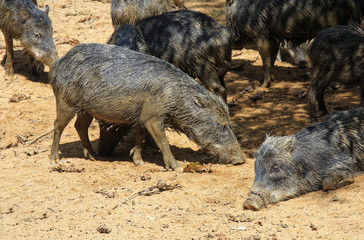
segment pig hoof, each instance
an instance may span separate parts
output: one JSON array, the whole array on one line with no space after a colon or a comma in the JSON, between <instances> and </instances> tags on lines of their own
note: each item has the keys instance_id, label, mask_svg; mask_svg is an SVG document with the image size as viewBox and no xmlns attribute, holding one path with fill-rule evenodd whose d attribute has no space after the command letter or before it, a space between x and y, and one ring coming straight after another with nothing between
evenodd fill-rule
<instances>
[{"instance_id":1,"label":"pig hoof","mask_svg":"<svg viewBox=\"0 0 364 240\"><path fill-rule=\"evenodd\" d=\"M90 159L92 161L96 161L97 160L92 154L91 155L87 149L84 149L84 154L85 158Z\"/></svg>"},{"instance_id":2,"label":"pig hoof","mask_svg":"<svg viewBox=\"0 0 364 240\"><path fill-rule=\"evenodd\" d=\"M175 173L176 172L181 173L183 172L183 168L179 166L180 167L174 168Z\"/></svg>"},{"instance_id":3,"label":"pig hoof","mask_svg":"<svg viewBox=\"0 0 364 240\"><path fill-rule=\"evenodd\" d=\"M51 155L50 158L50 163L51 165L55 165L58 164L60 159L59 154L54 154L56 155Z\"/></svg>"},{"instance_id":4,"label":"pig hoof","mask_svg":"<svg viewBox=\"0 0 364 240\"><path fill-rule=\"evenodd\" d=\"M5 74L4 79L6 81L11 81L16 80L16 77L14 77L14 74Z\"/></svg>"},{"instance_id":5,"label":"pig hoof","mask_svg":"<svg viewBox=\"0 0 364 240\"><path fill-rule=\"evenodd\" d=\"M55 165L59 163L60 162L52 159L51 158L50 163L51 165Z\"/></svg>"},{"instance_id":6,"label":"pig hoof","mask_svg":"<svg viewBox=\"0 0 364 240\"><path fill-rule=\"evenodd\" d=\"M333 190L350 184L354 183L354 179L350 178L344 178L344 177L340 175L336 175L334 176L330 176L324 179L322 185L322 190L325 191Z\"/></svg>"},{"instance_id":7,"label":"pig hoof","mask_svg":"<svg viewBox=\"0 0 364 240\"><path fill-rule=\"evenodd\" d=\"M344 179L337 184L337 188L340 188L351 184L355 182L356 181L352 178L347 178L345 179Z\"/></svg>"},{"instance_id":8,"label":"pig hoof","mask_svg":"<svg viewBox=\"0 0 364 240\"><path fill-rule=\"evenodd\" d=\"M143 160L137 160L133 159L133 163L137 166L144 164Z\"/></svg>"},{"instance_id":9,"label":"pig hoof","mask_svg":"<svg viewBox=\"0 0 364 240\"><path fill-rule=\"evenodd\" d=\"M264 82L261 86L266 88L270 87L270 83L268 83Z\"/></svg>"},{"instance_id":10,"label":"pig hoof","mask_svg":"<svg viewBox=\"0 0 364 240\"><path fill-rule=\"evenodd\" d=\"M245 157L244 159L242 159L236 160L231 162L231 164L236 165L241 165L245 163L246 161Z\"/></svg>"},{"instance_id":11,"label":"pig hoof","mask_svg":"<svg viewBox=\"0 0 364 240\"><path fill-rule=\"evenodd\" d=\"M183 168L180 167L178 163L173 163L172 165L171 163L171 167L170 165L171 169L173 169L174 171L178 171L183 172Z\"/></svg>"}]
</instances>

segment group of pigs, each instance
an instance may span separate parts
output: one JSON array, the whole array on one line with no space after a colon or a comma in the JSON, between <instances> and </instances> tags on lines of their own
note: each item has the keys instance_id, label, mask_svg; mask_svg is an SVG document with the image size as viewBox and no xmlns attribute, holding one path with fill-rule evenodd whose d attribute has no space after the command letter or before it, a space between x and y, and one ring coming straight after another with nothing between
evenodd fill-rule
<instances>
[{"instance_id":1,"label":"group of pigs","mask_svg":"<svg viewBox=\"0 0 364 240\"><path fill-rule=\"evenodd\" d=\"M117 145L132 128L135 133L135 145L131 152L134 164L142 164L142 146L149 134L162 152L166 169L180 170L180 166L172 154L165 132L167 126L185 134L205 151L217 157L221 163L242 164L245 159L230 122L224 76L230 68L232 48L253 41L263 61L264 74L263 87L269 87L273 78L271 72L280 46L284 42L297 46L314 38L307 48L308 73L312 82L308 91L311 120L316 123L293 136L268 137L255 154L255 178L252 190L243 208L257 210L270 203L274 203L320 189L327 190L334 189L353 182L352 177L364 170L364 21L360 26L364 8L363 0L226 0L226 28L207 15L185 9L182 0L112 0L111 13L114 32L106 44L78 44L59 60L52 36L52 26L48 16L49 6L43 11L38 8L36 0L0 0L0 27L5 37L6 53L4 60L5 73L8 78L14 75L13 39L20 39L29 58L31 73L35 76L43 67L42 63L50 65L49 80L55 94L57 115L54 124L54 134L50 157L51 163L59 162L59 143L62 132L74 116L77 115L75 126L83 147L85 156L94 159L111 154ZM315 104L317 100L320 112L327 113L323 96L324 89L333 81L360 82L362 107L331 114L322 123L317 123ZM93 151L88 135L88 129L94 117L100 122L100 137L98 155ZM193 78L199 78L205 87L197 83Z\"/></svg>"}]
</instances>

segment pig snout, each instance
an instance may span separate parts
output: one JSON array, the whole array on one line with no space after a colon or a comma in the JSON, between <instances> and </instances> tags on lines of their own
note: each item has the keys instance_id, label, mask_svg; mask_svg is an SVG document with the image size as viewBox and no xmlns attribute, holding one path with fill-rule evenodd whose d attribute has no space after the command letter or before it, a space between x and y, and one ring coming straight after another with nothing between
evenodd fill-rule
<instances>
[{"instance_id":1,"label":"pig snout","mask_svg":"<svg viewBox=\"0 0 364 240\"><path fill-rule=\"evenodd\" d=\"M56 51L51 53L50 54L45 56L46 57L41 58L41 60L45 65L50 66L57 60L58 60L59 56L58 58L58 54Z\"/></svg>"},{"instance_id":2,"label":"pig snout","mask_svg":"<svg viewBox=\"0 0 364 240\"><path fill-rule=\"evenodd\" d=\"M269 197L269 193L265 191L261 192L257 192L251 191L247 199L246 199L244 203L243 206L244 209L257 211L259 210L266 205L266 199L270 198Z\"/></svg>"}]
</instances>

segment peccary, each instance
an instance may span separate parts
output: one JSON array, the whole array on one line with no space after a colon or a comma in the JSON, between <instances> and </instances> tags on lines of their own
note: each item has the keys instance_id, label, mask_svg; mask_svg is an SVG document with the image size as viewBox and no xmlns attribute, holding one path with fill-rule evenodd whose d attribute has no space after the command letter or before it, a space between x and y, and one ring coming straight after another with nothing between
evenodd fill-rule
<instances>
[{"instance_id":1,"label":"peccary","mask_svg":"<svg viewBox=\"0 0 364 240\"><path fill-rule=\"evenodd\" d=\"M255 178L252 190L244 204L244 209L258 210L267 205L299 196L312 191L316 191L321 189L325 191L335 189L353 182L352 177L364 171L364 108L358 108L347 111L336 112L327 118L325 122L315 124L310 126L293 136L273 137L268 137L255 154Z\"/></svg>"},{"instance_id":2,"label":"peccary","mask_svg":"<svg viewBox=\"0 0 364 240\"><path fill-rule=\"evenodd\" d=\"M103 44L80 44L71 49L68 53L52 65L49 76L50 84L52 85L56 100L57 115L54 125L54 135L50 158L52 163L58 161L59 157L58 149L62 131L73 117L77 114L75 127L80 137L85 154L91 158L97 158L88 139L88 127L94 117L108 124L135 126L137 131L133 159L136 164L142 162L141 147L146 131L150 133L162 152L166 169L177 169L179 165L171 153L164 129L167 125L184 133L209 153L219 158L221 162L238 164L245 161L239 144L232 130L227 105L223 100L208 91L187 75L172 65L160 59L121 47Z\"/></svg>"},{"instance_id":3,"label":"peccary","mask_svg":"<svg viewBox=\"0 0 364 240\"><path fill-rule=\"evenodd\" d=\"M14 62L13 39L19 39L30 57L32 70L34 75L38 72L39 64L33 62L36 60L50 66L58 57L55 45L52 36L52 28L51 21L48 16L49 10L48 4L45 7L45 11L40 10L37 6L35 0L0 0L0 26L5 38L6 47L5 66L5 75L11 78L14 74Z\"/></svg>"},{"instance_id":4,"label":"peccary","mask_svg":"<svg viewBox=\"0 0 364 240\"><path fill-rule=\"evenodd\" d=\"M299 67L300 68L306 68L307 64L306 55L306 43L303 43L297 46L293 46L292 44L285 41L286 43L280 45L278 53L277 56L277 60L283 62L283 61L288 62Z\"/></svg>"},{"instance_id":5,"label":"peccary","mask_svg":"<svg viewBox=\"0 0 364 240\"><path fill-rule=\"evenodd\" d=\"M315 37L320 31L326 28L338 25L343 25L347 24L355 13L358 3L354 0L253 0L226 0L226 22L228 27L234 35L234 42L241 45L247 40L253 40L257 48L262 59L264 71L264 80L262 86L269 87L272 78L271 73L278 51L280 42L286 40L295 44L300 44Z\"/></svg>"},{"instance_id":6,"label":"peccary","mask_svg":"<svg viewBox=\"0 0 364 240\"><path fill-rule=\"evenodd\" d=\"M227 96L224 77L231 65L231 58L232 46L231 35L227 29L219 24L212 18L204 14L198 12L187 10L182 10L167 13L157 16L147 18L139 22L135 27L130 25L125 25L116 30L111 37L108 43L126 47L138 51L155 56L171 63L193 77L199 78L204 85L211 91L221 96L226 100Z\"/></svg>"},{"instance_id":7,"label":"peccary","mask_svg":"<svg viewBox=\"0 0 364 240\"><path fill-rule=\"evenodd\" d=\"M181 9L185 9L185 7L182 0L112 0L111 5L111 12L112 22L115 29L125 24L132 24L132 25L145 18L162 14L169 11Z\"/></svg>"},{"instance_id":8,"label":"peccary","mask_svg":"<svg viewBox=\"0 0 364 240\"><path fill-rule=\"evenodd\" d=\"M308 46L307 55L309 66L308 74L309 74L311 82L308 93L311 122L317 122L315 103L317 99L319 110L324 114L328 114L324 100L324 91L332 82L353 83L359 83L361 90L361 106L364 107L364 29L357 25L350 26L339 26L327 29L319 33L313 42Z\"/></svg>"}]
</instances>

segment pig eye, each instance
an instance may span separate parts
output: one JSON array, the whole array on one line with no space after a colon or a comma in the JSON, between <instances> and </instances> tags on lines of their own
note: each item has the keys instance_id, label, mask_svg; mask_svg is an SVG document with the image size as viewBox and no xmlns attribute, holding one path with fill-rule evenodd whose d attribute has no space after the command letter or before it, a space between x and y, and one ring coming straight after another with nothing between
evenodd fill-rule
<instances>
[{"instance_id":1,"label":"pig eye","mask_svg":"<svg viewBox=\"0 0 364 240\"><path fill-rule=\"evenodd\" d=\"M40 33L36 33L34 34L37 39L40 39L41 38L41 34Z\"/></svg>"},{"instance_id":2,"label":"pig eye","mask_svg":"<svg viewBox=\"0 0 364 240\"><path fill-rule=\"evenodd\" d=\"M271 173L278 173L279 171L279 166L276 164L274 164L271 168Z\"/></svg>"}]
</instances>

